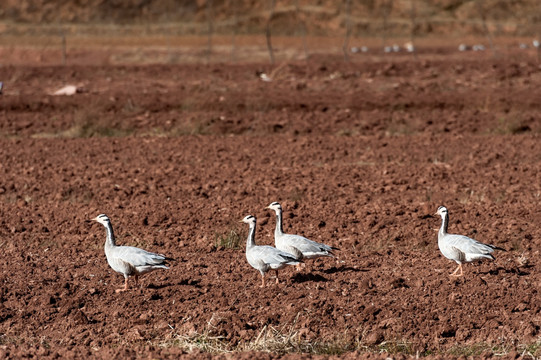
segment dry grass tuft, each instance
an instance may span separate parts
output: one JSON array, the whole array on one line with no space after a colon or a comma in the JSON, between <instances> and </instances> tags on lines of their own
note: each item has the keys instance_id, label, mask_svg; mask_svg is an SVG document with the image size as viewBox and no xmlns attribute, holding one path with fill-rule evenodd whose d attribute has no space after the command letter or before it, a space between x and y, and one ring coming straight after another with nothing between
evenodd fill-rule
<instances>
[{"instance_id":1,"label":"dry grass tuft","mask_svg":"<svg viewBox=\"0 0 541 360\"><path fill-rule=\"evenodd\" d=\"M239 249L241 242L241 234L238 228L235 227L223 233L215 233L215 247L219 247L235 249Z\"/></svg>"},{"instance_id":2,"label":"dry grass tuft","mask_svg":"<svg viewBox=\"0 0 541 360\"><path fill-rule=\"evenodd\" d=\"M214 325L222 320L214 313L202 332L197 332L193 331L188 334L183 334L173 333L170 339L163 341L158 345L161 347L178 347L187 352L200 351L215 354L236 353L253 351L271 353L281 355L297 353L298 354L331 355L338 355L359 349L358 343L346 340L346 338L327 341L318 341L303 339L299 332L295 327L299 314L292 324L279 328L268 325L264 326L255 339L237 344L232 344L223 337L217 333L218 328Z\"/></svg>"},{"instance_id":3,"label":"dry grass tuft","mask_svg":"<svg viewBox=\"0 0 541 360\"><path fill-rule=\"evenodd\" d=\"M220 316L215 313L213 313L202 332L191 331L187 334L179 334L175 332L171 334L171 338L163 341L158 345L163 348L176 347L188 352L192 352L196 350L213 354L222 354L232 352L230 343L226 341L224 337L215 333L216 328L215 324L220 322Z\"/></svg>"},{"instance_id":4,"label":"dry grass tuft","mask_svg":"<svg viewBox=\"0 0 541 360\"><path fill-rule=\"evenodd\" d=\"M223 354L232 352L229 345L222 336L214 336L209 331L205 331L202 333L195 332L187 335L181 335L179 334L175 335L173 339L169 340L166 344L162 344L163 347L177 347L188 352L192 352L196 350L213 354Z\"/></svg>"}]
</instances>

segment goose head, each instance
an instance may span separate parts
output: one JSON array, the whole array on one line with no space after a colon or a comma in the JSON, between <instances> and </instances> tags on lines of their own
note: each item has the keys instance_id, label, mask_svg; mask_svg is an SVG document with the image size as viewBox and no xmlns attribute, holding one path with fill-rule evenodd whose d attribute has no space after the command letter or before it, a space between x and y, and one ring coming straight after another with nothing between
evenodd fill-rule
<instances>
[{"instance_id":1,"label":"goose head","mask_svg":"<svg viewBox=\"0 0 541 360\"><path fill-rule=\"evenodd\" d=\"M243 218L240 222L243 222L249 224L255 224L256 222L256 217L252 215L247 215L247 216Z\"/></svg>"},{"instance_id":2,"label":"goose head","mask_svg":"<svg viewBox=\"0 0 541 360\"><path fill-rule=\"evenodd\" d=\"M273 202L266 208L273 210L278 213L280 211L282 211L282 209L281 205L277 202Z\"/></svg>"},{"instance_id":3,"label":"goose head","mask_svg":"<svg viewBox=\"0 0 541 360\"><path fill-rule=\"evenodd\" d=\"M443 219L448 213L448 212L447 208L443 206L439 206L435 215L440 215Z\"/></svg>"},{"instance_id":4,"label":"goose head","mask_svg":"<svg viewBox=\"0 0 541 360\"><path fill-rule=\"evenodd\" d=\"M109 224L110 224L110 220L105 214L101 214L94 218L90 220L96 221L106 226Z\"/></svg>"}]
</instances>

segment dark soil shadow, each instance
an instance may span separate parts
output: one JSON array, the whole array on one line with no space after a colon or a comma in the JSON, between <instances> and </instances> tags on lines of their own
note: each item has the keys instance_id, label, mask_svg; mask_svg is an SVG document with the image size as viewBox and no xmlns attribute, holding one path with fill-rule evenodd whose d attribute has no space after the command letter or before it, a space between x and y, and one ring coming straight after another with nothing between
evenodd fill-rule
<instances>
[{"instance_id":1,"label":"dark soil shadow","mask_svg":"<svg viewBox=\"0 0 541 360\"><path fill-rule=\"evenodd\" d=\"M201 280L185 279L175 284L171 283L166 283L158 285L152 284L152 283L147 286L147 288L152 289L161 289L177 285L185 285L192 286L197 288L201 288L200 281Z\"/></svg>"},{"instance_id":2,"label":"dark soil shadow","mask_svg":"<svg viewBox=\"0 0 541 360\"><path fill-rule=\"evenodd\" d=\"M177 285L185 285L192 286L197 288L201 288L202 287L201 284L200 286L201 280L188 279L184 279L177 283Z\"/></svg>"},{"instance_id":3,"label":"dark soil shadow","mask_svg":"<svg viewBox=\"0 0 541 360\"><path fill-rule=\"evenodd\" d=\"M321 275L317 274L308 273L302 274L304 273L296 273L291 279L292 283L293 282L301 283L310 281L315 282L326 282L329 280L327 279Z\"/></svg>"},{"instance_id":4,"label":"dark soil shadow","mask_svg":"<svg viewBox=\"0 0 541 360\"><path fill-rule=\"evenodd\" d=\"M480 272L480 274L486 275L490 274L491 275L497 275L501 272L509 274L509 273L518 275L519 276L525 276L530 275L530 273L523 270L529 268L534 267L531 265L525 265L527 266L522 266L522 268L515 268L507 269L503 267L499 267L495 269L492 269L486 272Z\"/></svg>"},{"instance_id":5,"label":"dark soil shadow","mask_svg":"<svg viewBox=\"0 0 541 360\"><path fill-rule=\"evenodd\" d=\"M332 267L328 269L321 271L327 274L332 274L342 272L368 272L371 270L365 269L361 269L355 268L348 266L342 266L338 267Z\"/></svg>"},{"instance_id":6,"label":"dark soil shadow","mask_svg":"<svg viewBox=\"0 0 541 360\"><path fill-rule=\"evenodd\" d=\"M165 288L170 287L175 285L171 283L167 283L158 285L156 285L152 283L145 287L148 289L152 289L156 290Z\"/></svg>"}]
</instances>

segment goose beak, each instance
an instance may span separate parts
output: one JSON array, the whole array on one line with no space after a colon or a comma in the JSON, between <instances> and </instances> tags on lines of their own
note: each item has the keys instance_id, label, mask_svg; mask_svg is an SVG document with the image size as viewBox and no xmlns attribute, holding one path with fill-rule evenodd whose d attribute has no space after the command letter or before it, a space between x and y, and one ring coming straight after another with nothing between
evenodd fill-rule
<instances>
[{"instance_id":1,"label":"goose beak","mask_svg":"<svg viewBox=\"0 0 541 360\"><path fill-rule=\"evenodd\" d=\"M91 219L86 221L98 221L98 217L94 218Z\"/></svg>"}]
</instances>

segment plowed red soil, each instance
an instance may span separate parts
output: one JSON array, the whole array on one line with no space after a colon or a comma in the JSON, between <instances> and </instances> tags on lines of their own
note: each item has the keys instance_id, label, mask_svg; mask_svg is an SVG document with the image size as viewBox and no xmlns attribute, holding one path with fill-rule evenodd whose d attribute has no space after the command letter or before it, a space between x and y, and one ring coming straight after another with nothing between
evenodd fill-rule
<instances>
[{"instance_id":1,"label":"plowed red soil","mask_svg":"<svg viewBox=\"0 0 541 360\"><path fill-rule=\"evenodd\" d=\"M290 343L305 344L305 354L288 354L287 359L309 358L311 350L346 358L420 355L443 356L479 354L538 355L541 320L540 219L541 174L540 69L532 53L518 56L465 53L459 57L391 56L344 63L337 58L319 58L285 65L271 82L260 81L255 72L272 70L267 64L247 64L124 66L9 66L0 68L5 93L0 96L0 246L2 250L0 300L0 357L154 358L211 357L207 352L179 348L182 337L201 335L201 343L217 337L231 349L241 349L274 334L291 335ZM300 273L291 267L281 271L281 284L275 285L270 273L267 288L259 289L260 275L247 264L243 250L247 226L237 222L250 213L258 218L256 243L273 244L274 214L264 208L275 200L283 203L285 232L297 233L340 248L336 259L310 260ZM86 221L102 213L110 216L119 244L138 246L176 258L170 269L146 274L138 287L121 294L114 293L124 279L108 267L103 250L105 231L101 224ZM450 230L509 250L495 253L496 260L465 265L463 278L448 277L457 265L441 256L436 244L440 218L432 216L440 204L450 211ZM217 247L217 239L233 232L241 235L240 248ZM253 351L220 356L269 359L281 356L280 350L269 353ZM52 96L48 93L68 84L78 85L82 91L74 96Z\"/></svg>"}]
</instances>

